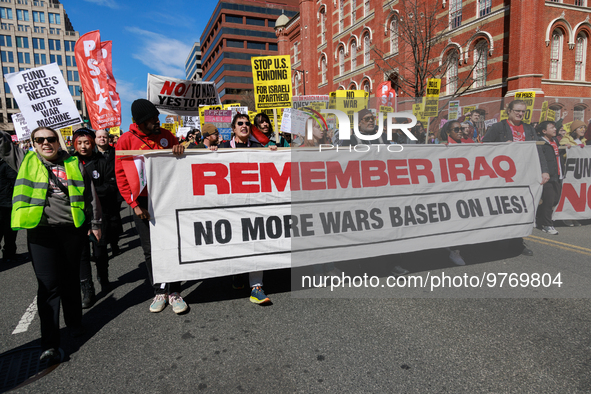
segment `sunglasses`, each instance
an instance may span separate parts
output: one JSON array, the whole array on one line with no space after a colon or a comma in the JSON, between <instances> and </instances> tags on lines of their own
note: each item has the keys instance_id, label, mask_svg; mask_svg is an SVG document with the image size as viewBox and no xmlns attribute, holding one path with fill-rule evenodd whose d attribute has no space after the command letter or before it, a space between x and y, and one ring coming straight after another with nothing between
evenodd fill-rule
<instances>
[{"instance_id":1,"label":"sunglasses","mask_svg":"<svg viewBox=\"0 0 591 394\"><path fill-rule=\"evenodd\" d=\"M244 122L242 121L238 121L236 124L239 126L243 126L244 125L249 126L252 124L248 121Z\"/></svg>"},{"instance_id":2,"label":"sunglasses","mask_svg":"<svg viewBox=\"0 0 591 394\"><path fill-rule=\"evenodd\" d=\"M364 121L369 122L374 120L377 118L374 116L367 116L361 119Z\"/></svg>"},{"instance_id":3,"label":"sunglasses","mask_svg":"<svg viewBox=\"0 0 591 394\"><path fill-rule=\"evenodd\" d=\"M462 129L459 127L455 127L451 130L457 133Z\"/></svg>"},{"instance_id":4,"label":"sunglasses","mask_svg":"<svg viewBox=\"0 0 591 394\"><path fill-rule=\"evenodd\" d=\"M35 137L34 140L37 144L42 144L46 141L49 143L54 143L57 141L57 137L53 136L49 137Z\"/></svg>"}]
</instances>

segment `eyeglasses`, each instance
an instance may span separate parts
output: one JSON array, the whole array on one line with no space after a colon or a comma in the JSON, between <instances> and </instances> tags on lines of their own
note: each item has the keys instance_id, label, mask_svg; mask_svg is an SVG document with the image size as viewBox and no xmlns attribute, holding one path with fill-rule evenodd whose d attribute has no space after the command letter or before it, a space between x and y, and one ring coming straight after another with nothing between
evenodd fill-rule
<instances>
[{"instance_id":1,"label":"eyeglasses","mask_svg":"<svg viewBox=\"0 0 591 394\"><path fill-rule=\"evenodd\" d=\"M46 141L49 143L54 143L57 141L57 137L53 136L49 137L35 137L34 140L37 144L42 144Z\"/></svg>"},{"instance_id":2,"label":"eyeglasses","mask_svg":"<svg viewBox=\"0 0 591 394\"><path fill-rule=\"evenodd\" d=\"M455 127L451 130L454 131L456 133L457 133L462 129L459 127Z\"/></svg>"},{"instance_id":3,"label":"eyeglasses","mask_svg":"<svg viewBox=\"0 0 591 394\"><path fill-rule=\"evenodd\" d=\"M367 116L361 119L364 120L362 121L369 122L374 120L377 118L374 116Z\"/></svg>"},{"instance_id":4,"label":"eyeglasses","mask_svg":"<svg viewBox=\"0 0 591 394\"><path fill-rule=\"evenodd\" d=\"M244 122L242 121L238 121L236 124L239 126L243 126L244 125L249 126L252 124L248 121Z\"/></svg>"}]
</instances>

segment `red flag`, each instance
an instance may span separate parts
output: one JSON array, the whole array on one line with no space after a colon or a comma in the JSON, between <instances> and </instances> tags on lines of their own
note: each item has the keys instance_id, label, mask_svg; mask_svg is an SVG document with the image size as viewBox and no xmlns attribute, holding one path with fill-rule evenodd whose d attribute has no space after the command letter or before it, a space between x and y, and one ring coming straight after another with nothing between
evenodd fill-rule
<instances>
[{"instance_id":1,"label":"red flag","mask_svg":"<svg viewBox=\"0 0 591 394\"><path fill-rule=\"evenodd\" d=\"M109 83L109 77L105 57L110 58L110 54L106 50L104 57L100 37L100 32L97 30L85 34L77 40L75 47L75 54L87 109L93 128L97 129L120 126L121 122L120 109L120 103L115 103L111 98L110 92L114 90ZM117 97L113 97L115 101L119 101Z\"/></svg>"},{"instance_id":2,"label":"red flag","mask_svg":"<svg viewBox=\"0 0 591 394\"><path fill-rule=\"evenodd\" d=\"M396 113L397 111L397 98L396 100L397 95L396 91L392 87L390 81L384 81L377 86L376 95L378 98L377 108L379 111L379 106L389 106L393 108Z\"/></svg>"},{"instance_id":3,"label":"red flag","mask_svg":"<svg viewBox=\"0 0 591 394\"><path fill-rule=\"evenodd\" d=\"M121 114L121 104L120 100L119 95L116 90L116 81L113 75L112 66L112 41L104 41L106 42L101 42L102 54L106 69L107 73L109 88L109 95L111 103L112 108L118 112L118 114Z\"/></svg>"}]
</instances>

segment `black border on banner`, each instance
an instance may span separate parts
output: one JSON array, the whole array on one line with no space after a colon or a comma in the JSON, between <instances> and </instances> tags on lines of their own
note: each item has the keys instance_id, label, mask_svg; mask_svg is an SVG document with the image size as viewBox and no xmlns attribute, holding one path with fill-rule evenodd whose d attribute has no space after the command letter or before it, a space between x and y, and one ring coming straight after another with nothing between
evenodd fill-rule
<instances>
[{"instance_id":1,"label":"black border on banner","mask_svg":"<svg viewBox=\"0 0 591 394\"><path fill-rule=\"evenodd\" d=\"M396 197L418 196L442 194L458 193L485 190L513 189L528 189L533 204L534 197L530 186L504 186L500 187L490 187L461 190L448 191L425 193L418 193L390 196L379 196L337 199L310 201L293 202L262 204L241 205L217 207L189 208L176 209L175 213L177 229L177 240L179 265L201 263L239 258L254 257L259 256L292 253L292 251L284 251L253 254L236 257L224 257L195 261L181 261L181 247L179 217L179 212L219 209L230 209L243 207L247 209L250 207L269 206L296 205L314 203L329 203L343 201L354 201L372 199L372 200ZM363 243L312 248L304 249L296 251L297 253L323 249L327 249L342 248L358 246L373 245L383 243L396 242L419 238L429 237L454 233L463 233L475 230L476 229L466 229L468 230L452 231L443 233L431 234L387 240ZM485 230L490 229L520 226L535 223L533 221L486 227L482 227L476 230ZM534 221L536 214L536 208L534 205Z\"/></svg>"}]
</instances>

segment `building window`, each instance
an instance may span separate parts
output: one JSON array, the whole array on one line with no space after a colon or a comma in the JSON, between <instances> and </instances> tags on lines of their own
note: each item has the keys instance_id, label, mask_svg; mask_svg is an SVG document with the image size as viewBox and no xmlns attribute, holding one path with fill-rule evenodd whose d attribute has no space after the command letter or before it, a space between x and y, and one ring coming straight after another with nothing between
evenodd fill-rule
<instances>
[{"instance_id":1,"label":"building window","mask_svg":"<svg viewBox=\"0 0 591 394\"><path fill-rule=\"evenodd\" d=\"M13 16L12 9L8 8L0 7L0 18L5 19L13 19Z\"/></svg>"},{"instance_id":2,"label":"building window","mask_svg":"<svg viewBox=\"0 0 591 394\"><path fill-rule=\"evenodd\" d=\"M47 64L46 54L34 54L34 61L36 65L43 65Z\"/></svg>"},{"instance_id":3,"label":"building window","mask_svg":"<svg viewBox=\"0 0 591 394\"><path fill-rule=\"evenodd\" d=\"M481 40L475 45L474 54L475 63L474 66L474 86L477 88L486 86L487 72L487 64L488 44L485 40Z\"/></svg>"},{"instance_id":4,"label":"building window","mask_svg":"<svg viewBox=\"0 0 591 394\"><path fill-rule=\"evenodd\" d=\"M18 60L19 63L24 64L31 64L30 53L26 52L17 52Z\"/></svg>"},{"instance_id":5,"label":"building window","mask_svg":"<svg viewBox=\"0 0 591 394\"><path fill-rule=\"evenodd\" d=\"M10 74L8 73L13 73L15 72L15 68L13 67L2 67L3 75Z\"/></svg>"},{"instance_id":6,"label":"building window","mask_svg":"<svg viewBox=\"0 0 591 394\"><path fill-rule=\"evenodd\" d=\"M33 44L33 48L36 49L40 49L44 50L45 48L45 42L43 38L32 38Z\"/></svg>"},{"instance_id":7,"label":"building window","mask_svg":"<svg viewBox=\"0 0 591 394\"><path fill-rule=\"evenodd\" d=\"M248 41L247 44L247 49L266 50L266 44L264 43L256 42L252 42Z\"/></svg>"},{"instance_id":8,"label":"building window","mask_svg":"<svg viewBox=\"0 0 591 394\"><path fill-rule=\"evenodd\" d=\"M575 0L575 5L577 6L581 6L586 7L586 0Z\"/></svg>"},{"instance_id":9,"label":"building window","mask_svg":"<svg viewBox=\"0 0 591 394\"><path fill-rule=\"evenodd\" d=\"M478 17L482 17L491 13L491 4L492 0L478 0Z\"/></svg>"},{"instance_id":10,"label":"building window","mask_svg":"<svg viewBox=\"0 0 591 394\"><path fill-rule=\"evenodd\" d=\"M53 34L58 35L61 33L61 30L57 28L49 28L49 34Z\"/></svg>"},{"instance_id":11,"label":"building window","mask_svg":"<svg viewBox=\"0 0 591 394\"><path fill-rule=\"evenodd\" d=\"M344 58L345 58L343 45L339 49L339 55L338 53L339 59L339 75L344 75L345 71L345 62Z\"/></svg>"},{"instance_id":12,"label":"building window","mask_svg":"<svg viewBox=\"0 0 591 394\"><path fill-rule=\"evenodd\" d=\"M16 44L17 48L29 48L28 37L17 37L19 36L15 37L16 41Z\"/></svg>"},{"instance_id":13,"label":"building window","mask_svg":"<svg viewBox=\"0 0 591 394\"><path fill-rule=\"evenodd\" d=\"M272 51L278 51L278 44L269 43L269 50Z\"/></svg>"},{"instance_id":14,"label":"building window","mask_svg":"<svg viewBox=\"0 0 591 394\"><path fill-rule=\"evenodd\" d=\"M550 79L561 79L562 54L563 34L560 29L556 29L552 35L551 51L550 66Z\"/></svg>"},{"instance_id":15,"label":"building window","mask_svg":"<svg viewBox=\"0 0 591 394\"><path fill-rule=\"evenodd\" d=\"M364 0L364 15L365 17L369 16L370 10L370 0Z\"/></svg>"},{"instance_id":16,"label":"building window","mask_svg":"<svg viewBox=\"0 0 591 394\"><path fill-rule=\"evenodd\" d=\"M3 63L8 62L12 63L14 62L14 58L13 53L12 51L0 51L0 58Z\"/></svg>"},{"instance_id":17,"label":"building window","mask_svg":"<svg viewBox=\"0 0 591 394\"><path fill-rule=\"evenodd\" d=\"M225 20L228 23L232 23L243 24L243 17L236 16L226 15Z\"/></svg>"},{"instance_id":18,"label":"building window","mask_svg":"<svg viewBox=\"0 0 591 394\"><path fill-rule=\"evenodd\" d=\"M449 55L447 61L447 74L446 72L447 83L446 90L448 95L452 95L457 91L458 71L458 62L459 57L458 52L454 50Z\"/></svg>"},{"instance_id":19,"label":"building window","mask_svg":"<svg viewBox=\"0 0 591 394\"><path fill-rule=\"evenodd\" d=\"M356 41L353 39L351 43L351 71L354 71L356 68L357 47Z\"/></svg>"},{"instance_id":20,"label":"building window","mask_svg":"<svg viewBox=\"0 0 591 394\"><path fill-rule=\"evenodd\" d=\"M265 26L265 20L263 19L256 18L246 17L246 24L248 25L261 26Z\"/></svg>"},{"instance_id":21,"label":"building window","mask_svg":"<svg viewBox=\"0 0 591 394\"><path fill-rule=\"evenodd\" d=\"M61 24L60 18L60 14L50 13L48 13L49 23L52 24Z\"/></svg>"},{"instance_id":22,"label":"building window","mask_svg":"<svg viewBox=\"0 0 591 394\"><path fill-rule=\"evenodd\" d=\"M45 12L33 11L33 20L34 22L38 22L45 23Z\"/></svg>"},{"instance_id":23,"label":"building window","mask_svg":"<svg viewBox=\"0 0 591 394\"><path fill-rule=\"evenodd\" d=\"M11 36L4 35L0 35L0 46L12 47L12 40Z\"/></svg>"},{"instance_id":24,"label":"building window","mask_svg":"<svg viewBox=\"0 0 591 394\"><path fill-rule=\"evenodd\" d=\"M365 80L362 84L362 89L367 92L370 93L371 93L371 90L369 81Z\"/></svg>"},{"instance_id":25,"label":"building window","mask_svg":"<svg viewBox=\"0 0 591 394\"><path fill-rule=\"evenodd\" d=\"M76 61L74 56L66 56L66 65L70 67L76 67ZM58 57L61 59L61 56Z\"/></svg>"},{"instance_id":26,"label":"building window","mask_svg":"<svg viewBox=\"0 0 591 394\"><path fill-rule=\"evenodd\" d=\"M346 0L339 0L339 32L343 32L344 30L344 1Z\"/></svg>"},{"instance_id":27,"label":"building window","mask_svg":"<svg viewBox=\"0 0 591 394\"><path fill-rule=\"evenodd\" d=\"M20 10L18 9L16 10L17 14L17 20L24 21L29 21L29 14L28 10Z\"/></svg>"},{"instance_id":28,"label":"building window","mask_svg":"<svg viewBox=\"0 0 591 394\"><path fill-rule=\"evenodd\" d=\"M56 63L59 65L57 66L62 66L62 56L60 55L50 55L50 63Z\"/></svg>"},{"instance_id":29,"label":"building window","mask_svg":"<svg viewBox=\"0 0 591 394\"><path fill-rule=\"evenodd\" d=\"M294 80L294 91L296 96L299 96L299 89L301 81L300 80L300 75L299 73L295 73Z\"/></svg>"},{"instance_id":30,"label":"building window","mask_svg":"<svg viewBox=\"0 0 591 394\"><path fill-rule=\"evenodd\" d=\"M327 60L325 56L322 56L321 61L321 70L322 82L323 84L327 83Z\"/></svg>"},{"instance_id":31,"label":"building window","mask_svg":"<svg viewBox=\"0 0 591 394\"><path fill-rule=\"evenodd\" d=\"M65 51L74 52L75 45L75 41L72 41L64 40L64 43ZM56 50L58 50L57 47ZM56 41L58 41L57 39Z\"/></svg>"},{"instance_id":32,"label":"building window","mask_svg":"<svg viewBox=\"0 0 591 394\"><path fill-rule=\"evenodd\" d=\"M351 0L351 25L354 25L356 20L356 9L357 3L356 5L356 0Z\"/></svg>"},{"instance_id":33,"label":"building window","mask_svg":"<svg viewBox=\"0 0 591 394\"><path fill-rule=\"evenodd\" d=\"M298 58L298 42L295 42L293 45L294 52L293 59L293 63L297 63L299 59Z\"/></svg>"},{"instance_id":34,"label":"building window","mask_svg":"<svg viewBox=\"0 0 591 394\"><path fill-rule=\"evenodd\" d=\"M52 50L57 50L57 51L61 50L61 44L60 40L48 39L49 45L49 49Z\"/></svg>"},{"instance_id":35,"label":"building window","mask_svg":"<svg viewBox=\"0 0 591 394\"><path fill-rule=\"evenodd\" d=\"M397 18L393 18L391 21L390 26L390 52L394 54L398 52L398 22Z\"/></svg>"},{"instance_id":36,"label":"building window","mask_svg":"<svg viewBox=\"0 0 591 394\"><path fill-rule=\"evenodd\" d=\"M33 28L35 33L45 33L45 27L34 26Z\"/></svg>"},{"instance_id":37,"label":"building window","mask_svg":"<svg viewBox=\"0 0 591 394\"><path fill-rule=\"evenodd\" d=\"M320 12L321 32L321 44L327 43L326 42L326 9L323 7Z\"/></svg>"},{"instance_id":38,"label":"building window","mask_svg":"<svg viewBox=\"0 0 591 394\"><path fill-rule=\"evenodd\" d=\"M67 71L67 80L70 81L74 81L78 82L79 80L79 75L77 71Z\"/></svg>"},{"instance_id":39,"label":"building window","mask_svg":"<svg viewBox=\"0 0 591 394\"><path fill-rule=\"evenodd\" d=\"M585 107L581 106L575 106L574 109L573 114L574 120L578 120L582 121L586 123L584 119L585 119Z\"/></svg>"},{"instance_id":40,"label":"building window","mask_svg":"<svg viewBox=\"0 0 591 394\"><path fill-rule=\"evenodd\" d=\"M456 28L461 25L462 17L462 0L450 0L449 11L449 20L450 28Z\"/></svg>"},{"instance_id":41,"label":"building window","mask_svg":"<svg viewBox=\"0 0 591 394\"><path fill-rule=\"evenodd\" d=\"M575 51L575 80L580 81L585 81L586 58L587 38L585 34L581 33L577 37Z\"/></svg>"},{"instance_id":42,"label":"building window","mask_svg":"<svg viewBox=\"0 0 591 394\"><path fill-rule=\"evenodd\" d=\"M364 50L364 65L368 65L370 62L370 39L369 34L366 33L363 40Z\"/></svg>"}]
</instances>

